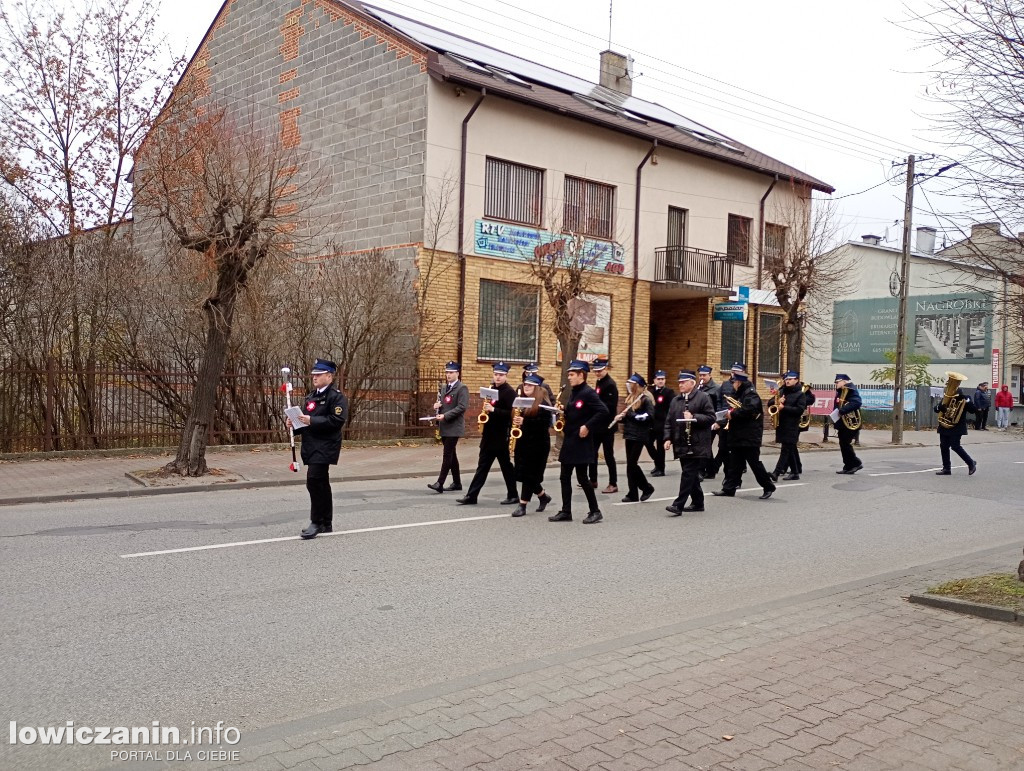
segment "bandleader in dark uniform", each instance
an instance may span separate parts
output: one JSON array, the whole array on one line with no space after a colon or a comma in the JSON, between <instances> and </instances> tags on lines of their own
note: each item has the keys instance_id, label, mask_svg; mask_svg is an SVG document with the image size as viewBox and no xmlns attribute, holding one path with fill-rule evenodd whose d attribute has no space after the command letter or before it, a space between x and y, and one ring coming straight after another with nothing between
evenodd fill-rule
<instances>
[{"instance_id":1,"label":"bandleader in dark uniform","mask_svg":"<svg viewBox=\"0 0 1024 771\"><path fill-rule=\"evenodd\" d=\"M599 509L593 485L588 482L588 468L596 462L597 449L594 442L594 431L601 426L607 426L611 419L611 414L595 391L585 382L590 367L585 361L573 360L568 367L568 376L570 390L565 402L563 440L559 458L561 466L560 477L562 500L562 509L555 515L548 518L552 522L571 521L572 476L574 472L583 490L589 506L589 514L582 522L589 524L599 522L603 518Z\"/></svg>"},{"instance_id":2,"label":"bandleader in dark uniform","mask_svg":"<svg viewBox=\"0 0 1024 771\"><path fill-rule=\"evenodd\" d=\"M699 390L707 395L711 401L714 411L717 412L722 409L721 387L712 380L712 368L706 364L700 366L697 370L697 386ZM713 453L705 460L701 469L701 475L706 479L713 479L716 475L716 464ZM719 444L726 440L721 432L714 432L710 435L713 442L716 433L719 438Z\"/></svg>"},{"instance_id":3,"label":"bandleader in dark uniform","mask_svg":"<svg viewBox=\"0 0 1024 771\"><path fill-rule=\"evenodd\" d=\"M469 405L468 387L460 381L461 366L458 362L450 361L445 366L446 383L443 393L434 406L438 414L438 430L440 434L443 448L442 464L437 482L427 485L438 493L462 490L459 461L457 456L456 447L459 439L465 435L465 415ZM452 478L452 483L448 488L443 487L450 471Z\"/></svg>"},{"instance_id":4,"label":"bandleader in dark uniform","mask_svg":"<svg viewBox=\"0 0 1024 771\"><path fill-rule=\"evenodd\" d=\"M337 368L334 362L323 359L317 359L311 370L313 389L305 396L302 408L301 424L293 426L301 439L301 458L307 469L306 487L311 501L310 523L301 533L302 539L311 539L322 533L332 533L333 517L333 502L329 474L329 467L338 463L342 441L342 429L348 416L348 400L342 392L332 385Z\"/></svg>"},{"instance_id":5,"label":"bandleader in dark uniform","mask_svg":"<svg viewBox=\"0 0 1024 771\"><path fill-rule=\"evenodd\" d=\"M483 428L480 446L478 466L465 496L456 500L459 505L475 505L494 461L498 461L506 486L507 494L501 505L509 505L518 503L519 498L515 483L515 474L509 451L509 436L513 405L516 395L516 390L506 382L510 366L504 362L498 362L493 365L493 386L498 392L498 399L483 403L483 410L489 417Z\"/></svg>"},{"instance_id":6,"label":"bandleader in dark uniform","mask_svg":"<svg viewBox=\"0 0 1024 771\"><path fill-rule=\"evenodd\" d=\"M798 446L801 431L800 422L805 411L814 400L813 395L805 391L798 372L790 370L783 374L783 387L767 401L769 410L778 406L775 440L780 446L780 454L771 477L776 483L784 473L786 481L798 480L802 471L802 464L799 453Z\"/></svg>"},{"instance_id":7,"label":"bandleader in dark uniform","mask_svg":"<svg viewBox=\"0 0 1024 771\"><path fill-rule=\"evenodd\" d=\"M534 405L512 419L513 427L518 427L522 432L515 445L514 458L516 479L521 483L519 505L511 516L520 517L526 514L526 508L535 493L538 497L538 512L544 511L551 498L543 488L543 479L550 451L550 431L552 424L552 413L542 408L541 404L551 405L543 379L539 374L531 373L526 375L522 385L522 396L535 399Z\"/></svg>"},{"instance_id":8,"label":"bandleader in dark uniform","mask_svg":"<svg viewBox=\"0 0 1024 771\"><path fill-rule=\"evenodd\" d=\"M846 415L854 415L859 418L862 401L857 389L853 387L852 382L847 374L837 373L835 380L836 394L834 402L834 409L838 409L839 419L836 423L836 429L843 461L843 468L835 473L851 475L862 469L863 465L853 449L853 444L858 430L847 427L842 418Z\"/></svg>"},{"instance_id":9,"label":"bandleader in dark uniform","mask_svg":"<svg viewBox=\"0 0 1024 771\"><path fill-rule=\"evenodd\" d=\"M653 419L655 428L652 435L652 439L647 449L654 463L654 469L651 474L652 477L661 477L665 475L665 452L663 444L663 429L670 405L676 393L665 385L666 375L665 370L656 370L650 391L654 402Z\"/></svg>"},{"instance_id":10,"label":"bandleader in dark uniform","mask_svg":"<svg viewBox=\"0 0 1024 771\"><path fill-rule=\"evenodd\" d=\"M707 460L711 458L711 447L713 439L711 427L715 422L715 412L710 397L698 388L695 372L684 370L679 373L680 393L672 401L663 432L663 439L666 449L672 449L675 458L681 462L681 476L678 496L666 509L673 516L679 516L685 511L704 512L704 495L700 485L700 472ZM689 424L682 420L693 420ZM686 505L688 499L691 505Z\"/></svg>"},{"instance_id":11,"label":"bandleader in dark uniform","mask_svg":"<svg viewBox=\"0 0 1024 771\"><path fill-rule=\"evenodd\" d=\"M611 416L615 415L618 410L619 394L616 383L607 372L609 361L605 358L596 358L591 365L595 375L594 389ZM609 483L602 493L609 494L618 492L617 481L617 467L614 452L615 437L618 432L618 424L609 428L607 423L599 428L594 437L595 443L603 453L609 476ZM598 461L596 456L589 469L589 476L593 487L598 488Z\"/></svg>"},{"instance_id":12,"label":"bandleader in dark uniform","mask_svg":"<svg viewBox=\"0 0 1024 771\"><path fill-rule=\"evenodd\" d=\"M763 488L762 501L770 498L776 488L759 457L763 438L763 409L761 399L753 385L745 374L733 371L732 377L734 397L741 403L740 407L730 409L728 420L729 463L721 490L711 492L716 496L733 496L740 487L745 468L748 464L757 482Z\"/></svg>"}]
</instances>

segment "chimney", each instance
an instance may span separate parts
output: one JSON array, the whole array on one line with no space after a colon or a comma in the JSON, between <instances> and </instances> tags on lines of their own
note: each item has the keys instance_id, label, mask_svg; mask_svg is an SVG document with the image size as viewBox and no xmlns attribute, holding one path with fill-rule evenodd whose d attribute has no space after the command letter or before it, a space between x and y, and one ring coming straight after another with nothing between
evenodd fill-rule
<instances>
[{"instance_id":1,"label":"chimney","mask_svg":"<svg viewBox=\"0 0 1024 771\"><path fill-rule=\"evenodd\" d=\"M606 50L600 53L600 85L627 96L631 96L632 86L632 59L628 57L610 50Z\"/></svg>"},{"instance_id":2,"label":"chimney","mask_svg":"<svg viewBox=\"0 0 1024 771\"><path fill-rule=\"evenodd\" d=\"M984 235L984 231L990 231L996 235L1000 235L1001 229L1000 224L997 222L974 223L971 228L971 239Z\"/></svg>"},{"instance_id":3,"label":"chimney","mask_svg":"<svg viewBox=\"0 0 1024 771\"><path fill-rule=\"evenodd\" d=\"M936 229L931 227L918 227L916 230L917 235L916 244L917 251L924 254L933 254L935 247L936 233Z\"/></svg>"},{"instance_id":4,"label":"chimney","mask_svg":"<svg viewBox=\"0 0 1024 771\"><path fill-rule=\"evenodd\" d=\"M865 244L874 245L879 245L881 240L881 236L868 234L870 235L862 235L862 239Z\"/></svg>"}]
</instances>

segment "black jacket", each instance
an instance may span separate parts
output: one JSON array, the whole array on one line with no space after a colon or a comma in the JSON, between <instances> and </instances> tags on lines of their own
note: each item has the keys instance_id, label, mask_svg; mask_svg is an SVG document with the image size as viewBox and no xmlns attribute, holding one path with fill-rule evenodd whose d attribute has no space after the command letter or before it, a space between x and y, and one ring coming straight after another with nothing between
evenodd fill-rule
<instances>
[{"instance_id":1,"label":"black jacket","mask_svg":"<svg viewBox=\"0 0 1024 771\"><path fill-rule=\"evenodd\" d=\"M712 457L712 446L714 435L711 428L715 421L715 411L709 395L696 388L688 395L680 393L673 399L664 427L664 439L672 441L672 449L675 458L693 457L707 459ZM688 409L696 422L688 424L675 422L683 417ZM687 425L690 425L690 438L687 442ZM692 453L687 450L692 447Z\"/></svg>"},{"instance_id":2,"label":"black jacket","mask_svg":"<svg viewBox=\"0 0 1024 771\"><path fill-rule=\"evenodd\" d=\"M617 385L610 375L607 375L597 380L594 388L601 401L612 417L618 413L619 391L618 393ZM618 424L607 430L607 423L599 429L602 433L608 431L615 434L618 430Z\"/></svg>"},{"instance_id":3,"label":"black jacket","mask_svg":"<svg viewBox=\"0 0 1024 771\"><path fill-rule=\"evenodd\" d=\"M463 437L465 433L465 414L469 406L469 398L468 387L460 381L456 381L451 388L446 382L444 395L440 399L441 403L440 412L444 417L438 421L440 436L445 437Z\"/></svg>"},{"instance_id":4,"label":"black jacket","mask_svg":"<svg viewBox=\"0 0 1024 771\"><path fill-rule=\"evenodd\" d=\"M621 422L623 426L623 435L625 440L636 441L646 444L651 440L656 422L656 406L648 394L646 392L644 396L637 404L635 408L627 409L624 417Z\"/></svg>"},{"instance_id":5,"label":"black jacket","mask_svg":"<svg viewBox=\"0 0 1024 771\"><path fill-rule=\"evenodd\" d=\"M597 453L594 437L595 433L606 427L613 417L594 389L584 382L572 389L565 399L563 440L559 458L559 462L574 465L587 465L597 462ZM584 438L579 437L579 428L585 425L589 430L588 436Z\"/></svg>"},{"instance_id":6,"label":"black jacket","mask_svg":"<svg viewBox=\"0 0 1024 771\"><path fill-rule=\"evenodd\" d=\"M858 412L863 404L858 390L851 386L846 386L846 397L841 408L839 405L839 399L842 389L836 389L836 393L833 404L834 408L839 410L840 419L836 425L837 432L844 432L844 436L851 431L849 430L842 421L841 416Z\"/></svg>"},{"instance_id":7,"label":"black jacket","mask_svg":"<svg viewBox=\"0 0 1024 771\"><path fill-rule=\"evenodd\" d=\"M763 439L763 412L761 399L752 383L747 381L742 383L735 389L734 398L741 402L741 407L732 409L729 418L729 447L760 447Z\"/></svg>"},{"instance_id":8,"label":"black jacket","mask_svg":"<svg viewBox=\"0 0 1024 771\"><path fill-rule=\"evenodd\" d=\"M962 436L967 434L966 417L968 412L972 413L976 413L977 409L970 398L966 397L961 389L958 389L954 399L962 399L965 403L965 408L961 414L959 421L954 427L946 428L938 425L937 430L940 436ZM936 413L942 412L942 399L933 407Z\"/></svg>"},{"instance_id":9,"label":"black jacket","mask_svg":"<svg viewBox=\"0 0 1024 771\"><path fill-rule=\"evenodd\" d=\"M661 388L651 387L650 391L654 400L654 417L659 427L663 425L668 413L669 408L673 398L675 397L675 391L666 386Z\"/></svg>"},{"instance_id":10,"label":"black jacket","mask_svg":"<svg viewBox=\"0 0 1024 771\"><path fill-rule=\"evenodd\" d=\"M503 446L507 450L512 413L512 406L516 396L516 390L506 382L496 389L499 393L497 401L492 402L495 411L489 413L488 422L484 425L480 445L481 449L487 448L493 451L500 451Z\"/></svg>"},{"instance_id":11,"label":"black jacket","mask_svg":"<svg viewBox=\"0 0 1024 771\"><path fill-rule=\"evenodd\" d=\"M348 418L348 399L332 385L319 392L311 392L306 395L302 404L303 413L311 417L310 424L295 432L301 440L301 458L306 465L315 464L327 464L334 465L338 463L342 441L341 430Z\"/></svg>"},{"instance_id":12,"label":"black jacket","mask_svg":"<svg viewBox=\"0 0 1024 771\"><path fill-rule=\"evenodd\" d=\"M712 378L706 384L698 386L699 390L704 393L710 398L713 407L715 411L722 409L721 386L715 383Z\"/></svg>"},{"instance_id":13,"label":"black jacket","mask_svg":"<svg viewBox=\"0 0 1024 771\"><path fill-rule=\"evenodd\" d=\"M521 428L523 435L516 442L514 461L515 465L516 479L520 481L540 481L543 477L550 450L551 413L543 409L537 408L533 415L523 414L523 422Z\"/></svg>"},{"instance_id":14,"label":"black jacket","mask_svg":"<svg viewBox=\"0 0 1024 771\"><path fill-rule=\"evenodd\" d=\"M779 443L795 443L799 441L800 428L799 421L806 407L813 403L815 397L810 393L804 393L802 383L791 387L784 385L777 394L768 400L767 406L775 405L781 396L782 405L778 414L778 424L775 435L775 441Z\"/></svg>"}]
</instances>

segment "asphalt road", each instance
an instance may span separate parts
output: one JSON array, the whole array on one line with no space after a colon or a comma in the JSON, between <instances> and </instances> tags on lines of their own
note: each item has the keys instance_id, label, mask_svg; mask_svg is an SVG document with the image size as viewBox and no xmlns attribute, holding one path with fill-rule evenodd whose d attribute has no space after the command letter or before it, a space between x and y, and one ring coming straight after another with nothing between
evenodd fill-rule
<instances>
[{"instance_id":1,"label":"asphalt road","mask_svg":"<svg viewBox=\"0 0 1024 771\"><path fill-rule=\"evenodd\" d=\"M496 504L505 492L496 468L478 506L455 507L453 493L437 496L425 488L426 479L335 484L335 535L311 541L281 540L214 549L125 557L147 552L295 536L306 522L307 498L302 488L231 491L5 508L0 514L2 713L21 725L178 725L224 723L246 731L611 638L1024 539L1024 447L1018 444L969 445L981 468L973 478L960 466L951 477L936 477L937 448L865 451L866 469L853 477L837 476L834 453L807 454L802 483L783 483L773 499L759 502L757 488L729 500L708 497L708 512L669 519L663 507L674 497L678 472L659 480L655 498L644 504L617 505L621 495L601 496L606 521L583 527L584 501L577 490L575 522L552 524L545 517L557 510L557 480L548 475L555 501L543 515L473 519L512 511ZM0 767L54 768L54 756L33 747L10 747L4 730ZM101 766L110 754L94 747L61 754L58 767ZM341 531L465 518L458 522L351 533Z\"/></svg>"}]
</instances>

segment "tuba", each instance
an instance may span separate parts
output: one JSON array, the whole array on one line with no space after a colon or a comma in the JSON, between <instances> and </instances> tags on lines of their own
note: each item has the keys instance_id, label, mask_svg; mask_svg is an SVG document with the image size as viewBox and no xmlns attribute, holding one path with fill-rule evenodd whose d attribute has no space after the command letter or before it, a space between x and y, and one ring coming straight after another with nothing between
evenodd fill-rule
<instances>
[{"instance_id":1,"label":"tuba","mask_svg":"<svg viewBox=\"0 0 1024 771\"><path fill-rule=\"evenodd\" d=\"M945 372L947 380L940 406L938 418L938 423L941 428L948 429L954 428L961 421L966 405L966 399L958 394L960 384L968 379L966 375L952 371Z\"/></svg>"},{"instance_id":2,"label":"tuba","mask_svg":"<svg viewBox=\"0 0 1024 771\"><path fill-rule=\"evenodd\" d=\"M846 428L852 431L860 430L862 421L859 409L853 412L841 415L840 420ZM837 402L837 409L842 407L846 400L848 388L842 387Z\"/></svg>"}]
</instances>

